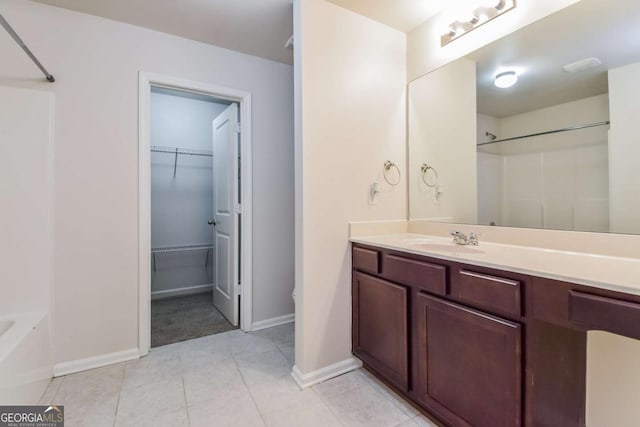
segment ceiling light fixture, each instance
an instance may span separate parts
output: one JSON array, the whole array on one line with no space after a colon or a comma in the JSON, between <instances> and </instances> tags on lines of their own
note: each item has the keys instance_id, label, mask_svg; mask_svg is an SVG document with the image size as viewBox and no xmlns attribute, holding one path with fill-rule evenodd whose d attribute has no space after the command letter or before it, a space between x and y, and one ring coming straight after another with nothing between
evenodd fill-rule
<instances>
[{"instance_id":1,"label":"ceiling light fixture","mask_svg":"<svg viewBox=\"0 0 640 427\"><path fill-rule=\"evenodd\" d=\"M518 81L518 77L515 71L506 71L496 75L494 83L496 87L501 88L508 88L514 85Z\"/></svg>"},{"instance_id":2,"label":"ceiling light fixture","mask_svg":"<svg viewBox=\"0 0 640 427\"><path fill-rule=\"evenodd\" d=\"M441 46L444 46L462 36L511 10L515 9L516 5L516 0L480 0L479 5L472 12L466 13L463 20L458 19L450 23L445 33L441 36Z\"/></svg>"}]
</instances>

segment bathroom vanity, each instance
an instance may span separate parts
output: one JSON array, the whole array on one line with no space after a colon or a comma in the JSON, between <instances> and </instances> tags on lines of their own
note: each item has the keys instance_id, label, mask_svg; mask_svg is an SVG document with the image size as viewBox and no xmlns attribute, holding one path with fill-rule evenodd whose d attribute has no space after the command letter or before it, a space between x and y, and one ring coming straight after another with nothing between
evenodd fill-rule
<instances>
[{"instance_id":1,"label":"bathroom vanity","mask_svg":"<svg viewBox=\"0 0 640 427\"><path fill-rule=\"evenodd\" d=\"M353 352L371 372L445 426L585 426L586 360L587 330L600 330L640 340L640 289L633 288L634 278L624 276L638 271L637 260L607 257L495 244L482 244L478 247L456 246L446 239L407 234L352 239ZM611 277L611 267L618 267L617 279L602 282L596 273L601 261L609 266L601 275Z\"/></svg>"}]
</instances>

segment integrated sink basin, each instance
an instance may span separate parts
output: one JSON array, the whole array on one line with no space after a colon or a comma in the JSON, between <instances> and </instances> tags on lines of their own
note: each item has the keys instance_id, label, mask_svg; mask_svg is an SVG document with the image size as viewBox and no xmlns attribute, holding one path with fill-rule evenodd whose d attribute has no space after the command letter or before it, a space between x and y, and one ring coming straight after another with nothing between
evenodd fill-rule
<instances>
[{"instance_id":1,"label":"integrated sink basin","mask_svg":"<svg viewBox=\"0 0 640 427\"><path fill-rule=\"evenodd\" d=\"M438 238L420 237L413 237L409 238L406 238L402 240L402 242L408 244L412 245L417 244L424 244L439 243L443 240Z\"/></svg>"},{"instance_id":2,"label":"integrated sink basin","mask_svg":"<svg viewBox=\"0 0 640 427\"><path fill-rule=\"evenodd\" d=\"M486 252L474 246L451 244L438 243L431 241L426 241L424 242L408 242L408 244L417 248L427 251L445 252L455 254L455 253L472 254L482 254Z\"/></svg>"}]
</instances>

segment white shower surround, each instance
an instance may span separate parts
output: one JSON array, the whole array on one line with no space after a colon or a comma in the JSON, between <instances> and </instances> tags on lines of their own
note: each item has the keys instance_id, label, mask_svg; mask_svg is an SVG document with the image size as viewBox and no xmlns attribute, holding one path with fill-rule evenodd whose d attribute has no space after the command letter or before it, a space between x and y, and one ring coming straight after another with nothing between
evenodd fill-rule
<instances>
[{"instance_id":1,"label":"white shower surround","mask_svg":"<svg viewBox=\"0 0 640 427\"><path fill-rule=\"evenodd\" d=\"M49 327L49 319L47 313L34 312L36 313L22 313L3 316L0 320L0 325L10 325L8 329L0 335L0 405L32 405L38 402L46 389L53 374L53 363Z\"/></svg>"}]
</instances>

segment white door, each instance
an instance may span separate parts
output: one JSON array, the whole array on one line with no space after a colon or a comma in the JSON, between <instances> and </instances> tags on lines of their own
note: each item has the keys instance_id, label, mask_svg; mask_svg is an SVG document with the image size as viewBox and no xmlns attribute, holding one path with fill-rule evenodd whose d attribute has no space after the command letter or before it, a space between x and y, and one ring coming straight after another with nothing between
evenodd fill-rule
<instances>
[{"instance_id":1,"label":"white door","mask_svg":"<svg viewBox=\"0 0 640 427\"><path fill-rule=\"evenodd\" d=\"M239 310L238 295L235 288L238 283L238 215L235 210L238 202L238 147L239 135L238 104L232 104L220 115L213 122L213 204L214 220L213 233L215 249L214 254L213 304L234 326L238 326Z\"/></svg>"}]
</instances>

